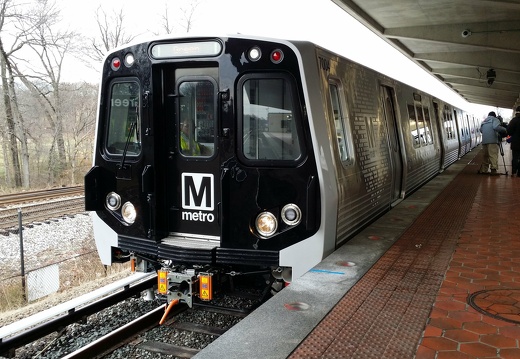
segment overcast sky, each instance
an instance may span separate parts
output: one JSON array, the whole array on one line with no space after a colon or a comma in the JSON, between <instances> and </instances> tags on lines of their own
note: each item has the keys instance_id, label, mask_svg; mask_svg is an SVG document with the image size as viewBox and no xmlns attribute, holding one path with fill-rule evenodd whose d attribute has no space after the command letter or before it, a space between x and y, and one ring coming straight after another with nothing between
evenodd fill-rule
<instances>
[{"instance_id":1,"label":"overcast sky","mask_svg":"<svg viewBox=\"0 0 520 359\"><path fill-rule=\"evenodd\" d=\"M495 109L487 107L476 108L468 103L442 83L419 67L358 22L329 0L264 0L260 1L246 0L199 0L193 19L191 34L224 35L237 33L295 40L309 40L394 78L428 92L463 108L471 107L480 114ZM96 35L95 11L100 5L107 14L123 9L128 33L141 34L139 38L145 40L159 30L158 25L165 8L165 0L149 0L145 1L127 0L113 0L109 1L95 0L77 2L68 0L58 0L61 8L63 16L73 29L81 33ZM66 81L91 81L99 76L99 71L83 70L68 63L65 69ZM171 0L167 2L170 10L170 20L179 20L179 8L189 9L192 0ZM186 35L185 29L177 25L175 35ZM510 110L505 115L510 116Z\"/></svg>"}]
</instances>

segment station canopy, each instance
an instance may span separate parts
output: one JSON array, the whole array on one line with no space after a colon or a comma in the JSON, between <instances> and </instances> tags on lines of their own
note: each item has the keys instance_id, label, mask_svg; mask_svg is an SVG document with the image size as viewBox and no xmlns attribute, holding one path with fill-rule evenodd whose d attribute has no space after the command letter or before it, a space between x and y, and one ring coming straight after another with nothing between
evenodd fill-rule
<instances>
[{"instance_id":1,"label":"station canopy","mask_svg":"<svg viewBox=\"0 0 520 359\"><path fill-rule=\"evenodd\" d=\"M426 70L431 73L464 98L471 103L512 109L520 105L520 0L335 0L331 0L341 8L369 28Z\"/></svg>"}]
</instances>

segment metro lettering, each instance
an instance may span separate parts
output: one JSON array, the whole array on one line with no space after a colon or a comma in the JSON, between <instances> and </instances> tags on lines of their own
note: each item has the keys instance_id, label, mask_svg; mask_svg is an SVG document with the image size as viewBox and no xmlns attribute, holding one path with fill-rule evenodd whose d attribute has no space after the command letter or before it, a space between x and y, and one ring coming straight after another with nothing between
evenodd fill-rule
<instances>
[{"instance_id":1,"label":"metro lettering","mask_svg":"<svg viewBox=\"0 0 520 359\"><path fill-rule=\"evenodd\" d=\"M182 220L191 221L209 222L213 222L215 218L213 214L200 211L196 212L191 212L183 211L182 214Z\"/></svg>"}]
</instances>

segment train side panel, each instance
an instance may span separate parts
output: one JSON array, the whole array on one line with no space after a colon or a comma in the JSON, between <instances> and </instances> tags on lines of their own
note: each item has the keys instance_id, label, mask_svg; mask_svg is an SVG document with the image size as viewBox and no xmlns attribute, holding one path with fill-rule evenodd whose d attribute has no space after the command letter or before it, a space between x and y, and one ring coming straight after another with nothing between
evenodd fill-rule
<instances>
[{"instance_id":1,"label":"train side panel","mask_svg":"<svg viewBox=\"0 0 520 359\"><path fill-rule=\"evenodd\" d=\"M323 50L318 50L317 55L322 67L320 72L322 96L329 134L329 137L336 140L330 141L330 149L334 156L338 194L337 244L341 243L389 208L392 201L393 172L388 143L388 128L383 119L378 90L379 83L377 75L371 70L353 62L348 61Z\"/></svg>"},{"instance_id":2,"label":"train side panel","mask_svg":"<svg viewBox=\"0 0 520 359\"><path fill-rule=\"evenodd\" d=\"M435 112L438 123L438 130L441 141L441 171L453 163L458 159L459 151L459 144L455 121L453 117L453 112L452 107L441 100L437 99L433 99L434 112Z\"/></svg>"},{"instance_id":3,"label":"train side panel","mask_svg":"<svg viewBox=\"0 0 520 359\"><path fill-rule=\"evenodd\" d=\"M440 137L438 133L438 125L430 96L408 86L403 84L398 99L401 119L400 128L403 132L404 144L406 155L406 181L404 189L407 194L415 190L438 173L441 166L441 159L440 155L442 146Z\"/></svg>"}]
</instances>

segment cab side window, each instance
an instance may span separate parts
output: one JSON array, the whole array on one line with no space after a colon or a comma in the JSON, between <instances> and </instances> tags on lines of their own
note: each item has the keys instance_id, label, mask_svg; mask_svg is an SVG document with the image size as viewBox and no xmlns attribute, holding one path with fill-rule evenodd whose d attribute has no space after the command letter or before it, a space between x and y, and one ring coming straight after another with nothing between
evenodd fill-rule
<instances>
[{"instance_id":1,"label":"cab side window","mask_svg":"<svg viewBox=\"0 0 520 359\"><path fill-rule=\"evenodd\" d=\"M140 105L140 87L138 81L118 81L111 84L108 112L108 118L105 141L105 151L110 156L122 156L126 148L126 156L130 157L139 155L141 151L141 145L140 128L141 126L139 113Z\"/></svg>"}]
</instances>

